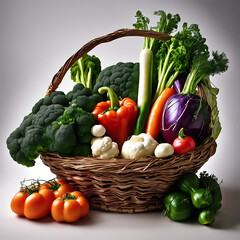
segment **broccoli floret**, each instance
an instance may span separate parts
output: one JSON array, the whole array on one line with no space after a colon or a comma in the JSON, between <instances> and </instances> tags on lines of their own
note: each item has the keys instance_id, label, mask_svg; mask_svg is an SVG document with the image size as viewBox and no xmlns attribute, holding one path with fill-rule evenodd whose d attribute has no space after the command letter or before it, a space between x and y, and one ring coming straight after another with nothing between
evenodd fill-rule
<instances>
[{"instance_id":1,"label":"broccoli floret","mask_svg":"<svg viewBox=\"0 0 240 240\"><path fill-rule=\"evenodd\" d=\"M75 146L72 153L75 156L85 156L87 157L91 155L92 153L91 148L91 144L86 144L88 143L84 144L83 144Z\"/></svg>"},{"instance_id":2,"label":"broccoli floret","mask_svg":"<svg viewBox=\"0 0 240 240\"><path fill-rule=\"evenodd\" d=\"M10 151L11 156L12 155L15 155L20 149L20 142L21 144L20 140L22 137L23 136L21 132L20 127L19 127L13 131L7 139L7 146Z\"/></svg>"},{"instance_id":3,"label":"broccoli floret","mask_svg":"<svg viewBox=\"0 0 240 240\"><path fill-rule=\"evenodd\" d=\"M23 144L25 141L26 133L28 138L29 136L27 133L27 129L31 130L30 129L32 126L32 121L33 115L31 112L29 115L25 116L22 122L18 128L13 131L7 139L6 144L7 142L7 147L9 150L11 157L17 162L21 164L29 167L34 166L35 162L32 158L28 158L25 154L26 149L25 147L25 143ZM33 144L34 146L34 143L30 142L29 141L29 145Z\"/></svg>"},{"instance_id":4,"label":"broccoli floret","mask_svg":"<svg viewBox=\"0 0 240 240\"><path fill-rule=\"evenodd\" d=\"M26 158L25 154L22 152L21 147L22 138L23 138L20 128L20 127L13 131L7 139L7 146L9 150L9 152L12 158L18 163L29 167L34 166L35 162Z\"/></svg>"},{"instance_id":5,"label":"broccoli floret","mask_svg":"<svg viewBox=\"0 0 240 240\"><path fill-rule=\"evenodd\" d=\"M68 125L54 123L52 127L54 128L52 129L48 128L48 131L52 132L50 133L52 138L51 140L52 140L49 146L50 151L57 152L61 155L70 154L75 146L76 144L76 135L74 130L74 126L71 124L66 124Z\"/></svg>"},{"instance_id":6,"label":"broccoli floret","mask_svg":"<svg viewBox=\"0 0 240 240\"><path fill-rule=\"evenodd\" d=\"M41 106L48 106L52 104L59 104L63 106L63 107L67 107L69 106L69 102L67 96L61 91L55 91L49 96L45 96L47 97L42 98L34 105L32 109L32 113L35 114L40 110Z\"/></svg>"},{"instance_id":7,"label":"broccoli floret","mask_svg":"<svg viewBox=\"0 0 240 240\"><path fill-rule=\"evenodd\" d=\"M18 163L29 167L34 166L35 162L34 160L38 157L40 151L50 151L57 152L61 155L72 155L74 153L80 152L81 146L84 143L89 144L93 136L91 134L91 127L95 122L95 118L91 112L97 103L102 100L101 94L96 94L90 89L86 88L81 84L76 84L72 91L66 95L63 92L57 91L48 96L41 99L35 104L30 114L25 117L19 127L11 133L7 140L7 144L11 157ZM84 154L89 155L86 149ZM84 102L80 97L85 97ZM73 102L77 102L74 105Z\"/></svg>"},{"instance_id":8,"label":"broccoli floret","mask_svg":"<svg viewBox=\"0 0 240 240\"><path fill-rule=\"evenodd\" d=\"M22 139L21 146L21 150L25 155L27 159L31 160L35 160L38 156L40 151L44 150L45 146L47 146L49 141L45 133L45 129L39 126L36 126L32 125L26 129L24 138Z\"/></svg>"},{"instance_id":9,"label":"broccoli floret","mask_svg":"<svg viewBox=\"0 0 240 240\"><path fill-rule=\"evenodd\" d=\"M54 121L51 125L47 127L46 131L48 136L51 140L49 147L49 151L57 152L61 155L74 155L78 151L79 153L81 148L86 149L80 146L84 143L89 143L93 137L91 133L91 127L95 124L95 119L93 114L85 111L77 106L75 103L65 110L64 114L60 117L58 121Z\"/></svg>"},{"instance_id":10,"label":"broccoli floret","mask_svg":"<svg viewBox=\"0 0 240 240\"><path fill-rule=\"evenodd\" d=\"M62 105L58 104L54 104L46 106L42 104L39 110L36 114L31 113L25 117L20 125L16 130L11 133L7 140L7 146L9 150L11 157L17 162L21 164L29 167L34 166L35 162L34 160L38 157L40 151L45 150L48 146L50 140L48 138L45 133L46 127L59 118L63 113L65 109Z\"/></svg>"},{"instance_id":11,"label":"broccoli floret","mask_svg":"<svg viewBox=\"0 0 240 240\"><path fill-rule=\"evenodd\" d=\"M87 143L91 141L93 137L91 133L91 129L95 122L95 119L93 114L87 113L85 114L83 114L76 119L76 121L77 125L76 125L78 137L78 141L81 143Z\"/></svg>"},{"instance_id":12,"label":"broccoli floret","mask_svg":"<svg viewBox=\"0 0 240 240\"><path fill-rule=\"evenodd\" d=\"M63 124L73 124L78 138L78 142L81 143L86 143L90 142L93 137L91 133L91 127L94 125L95 121L94 115L91 113L87 112L81 108L78 107L76 103L72 105L66 109L60 120Z\"/></svg>"},{"instance_id":13,"label":"broccoli floret","mask_svg":"<svg viewBox=\"0 0 240 240\"><path fill-rule=\"evenodd\" d=\"M20 127L19 127L13 131L7 139L7 146L9 150L9 152L11 156L16 162L25 166L30 167L34 166L35 162L36 161L31 160L25 156L24 152L22 151L21 146L23 139L23 135L22 135Z\"/></svg>"},{"instance_id":14,"label":"broccoli floret","mask_svg":"<svg viewBox=\"0 0 240 240\"><path fill-rule=\"evenodd\" d=\"M87 88L86 88L81 84L76 84L73 89L72 91L67 94L68 100L72 103L70 104L75 104L80 108L88 112L92 112L94 108L97 103L103 100L102 96L100 94L96 93L94 93L91 89Z\"/></svg>"},{"instance_id":15,"label":"broccoli floret","mask_svg":"<svg viewBox=\"0 0 240 240\"><path fill-rule=\"evenodd\" d=\"M130 98L135 101L137 101L138 88L139 76L139 63L135 63L129 62L126 63L120 62L115 65L110 66L101 71L97 79L96 84L94 88L94 91L98 92L97 91L100 87L107 86L113 89L117 95L121 98L129 97Z\"/></svg>"},{"instance_id":16,"label":"broccoli floret","mask_svg":"<svg viewBox=\"0 0 240 240\"><path fill-rule=\"evenodd\" d=\"M26 128L32 125L33 114L31 112L29 115L25 116L22 122L19 127L22 135L23 137L25 134Z\"/></svg>"},{"instance_id":17,"label":"broccoli floret","mask_svg":"<svg viewBox=\"0 0 240 240\"><path fill-rule=\"evenodd\" d=\"M46 127L52 123L54 121L60 116L64 113L65 109L62 105L58 104L53 104L48 106L44 105L41 106L39 111L34 115L33 116L32 124L44 127Z\"/></svg>"}]
</instances>

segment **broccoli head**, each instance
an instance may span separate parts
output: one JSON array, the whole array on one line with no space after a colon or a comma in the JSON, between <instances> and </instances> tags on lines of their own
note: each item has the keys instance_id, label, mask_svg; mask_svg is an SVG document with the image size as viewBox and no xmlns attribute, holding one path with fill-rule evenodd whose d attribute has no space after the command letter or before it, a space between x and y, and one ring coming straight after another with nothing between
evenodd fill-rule
<instances>
[{"instance_id":1,"label":"broccoli head","mask_svg":"<svg viewBox=\"0 0 240 240\"><path fill-rule=\"evenodd\" d=\"M110 66L101 71L97 79L96 84L93 91L97 91L100 87L107 86L114 90L117 95L121 98L124 99L122 98L128 97L135 101L137 100L138 89L139 75L139 63L134 63L130 62L124 63L120 62L115 65Z\"/></svg>"},{"instance_id":2,"label":"broccoli head","mask_svg":"<svg viewBox=\"0 0 240 240\"><path fill-rule=\"evenodd\" d=\"M91 155L92 153L91 149L91 145L90 143L86 143L84 144L76 145L73 150L72 154L74 155L72 156L85 156L87 157Z\"/></svg>"},{"instance_id":3,"label":"broccoli head","mask_svg":"<svg viewBox=\"0 0 240 240\"><path fill-rule=\"evenodd\" d=\"M50 125L52 122L57 120L63 113L65 109L62 105L58 104L47 105L42 105L39 110L36 114L30 113L29 115L25 116L22 122L18 128L10 134L10 135L7 139L7 146L9 150L11 157L17 162L29 167L34 166L35 162L34 160L39 156L39 152L45 150L48 146L49 140L45 133L46 126Z\"/></svg>"},{"instance_id":4,"label":"broccoli head","mask_svg":"<svg viewBox=\"0 0 240 240\"><path fill-rule=\"evenodd\" d=\"M45 127L49 125L64 113L65 109L62 105L58 104L52 104L52 105L45 106L47 105L42 105L37 113L33 115L32 124L35 125Z\"/></svg>"},{"instance_id":5,"label":"broccoli head","mask_svg":"<svg viewBox=\"0 0 240 240\"><path fill-rule=\"evenodd\" d=\"M61 91L55 91L49 96L45 96L45 97L40 99L33 107L32 109L32 113L35 114L40 110L41 106L48 106L52 104L58 104L64 106L62 107L67 107L69 106L69 102L67 96Z\"/></svg>"},{"instance_id":6,"label":"broccoli head","mask_svg":"<svg viewBox=\"0 0 240 240\"><path fill-rule=\"evenodd\" d=\"M18 163L29 167L34 165L36 159L41 151L48 151L57 152L61 155L84 154L89 155L89 145L92 138L91 128L95 122L95 118L91 112L97 103L102 100L101 94L96 94L91 90L85 87L81 84L76 84L73 89L66 95L60 91L53 92L51 95L40 99L33 107L31 113L25 116L19 127L10 134L6 141L11 157Z\"/></svg>"},{"instance_id":7,"label":"broccoli head","mask_svg":"<svg viewBox=\"0 0 240 240\"><path fill-rule=\"evenodd\" d=\"M76 84L73 88L73 90L68 93L67 96L68 99L71 104L75 104L80 108L88 112L92 112L97 103L103 100L102 96L100 94L96 93L94 93L91 89L87 88L86 88L81 84Z\"/></svg>"},{"instance_id":8,"label":"broccoli head","mask_svg":"<svg viewBox=\"0 0 240 240\"><path fill-rule=\"evenodd\" d=\"M48 140L49 141L45 133L45 129L39 126L36 126L32 125L27 128L25 132L25 136L22 138L21 145L21 150L25 155L27 159L31 160L35 160L38 156L40 151L43 151L48 144Z\"/></svg>"},{"instance_id":9,"label":"broccoli head","mask_svg":"<svg viewBox=\"0 0 240 240\"><path fill-rule=\"evenodd\" d=\"M105 86L109 87L114 90L115 93L122 99L126 97L128 97L137 102L138 93L139 73L139 63L125 62L127 63L119 62L117 64L110 66L106 68L101 71L98 77L95 85L93 89L96 93L97 92L99 88ZM153 91L154 93L157 86L157 71L155 68L152 74L153 74L153 84L152 82L153 87ZM107 96L105 94L105 100Z\"/></svg>"},{"instance_id":10,"label":"broccoli head","mask_svg":"<svg viewBox=\"0 0 240 240\"><path fill-rule=\"evenodd\" d=\"M71 124L67 124L65 125L60 122L53 122L53 124L49 127L47 129L47 135L50 137L51 141L48 149L52 152L57 152L60 154L58 155L63 155L63 156L71 153L76 144L76 135L74 130L74 126Z\"/></svg>"},{"instance_id":11,"label":"broccoli head","mask_svg":"<svg viewBox=\"0 0 240 240\"><path fill-rule=\"evenodd\" d=\"M35 165L35 161L27 158L21 148L21 144L23 139L23 135L22 135L20 127L19 127L13 131L7 139L7 146L9 150L9 152L12 158L18 163L28 167L31 167Z\"/></svg>"},{"instance_id":12,"label":"broccoli head","mask_svg":"<svg viewBox=\"0 0 240 240\"><path fill-rule=\"evenodd\" d=\"M46 128L46 133L50 141L48 151L54 152L58 152L58 154L62 156L69 155L75 155L76 153L80 154L80 153L89 155L89 149L84 145L88 145L93 137L91 133L91 127L94 125L95 121L94 115L80 108L75 104L73 104L66 109L61 117Z\"/></svg>"},{"instance_id":13,"label":"broccoli head","mask_svg":"<svg viewBox=\"0 0 240 240\"><path fill-rule=\"evenodd\" d=\"M81 108L79 108L77 104L73 104L68 108L66 109L64 113L61 117L60 120L63 124L70 124L74 125L74 126L77 136L78 143L89 143L93 137L91 133L91 127L94 125L95 121L94 115L91 113L87 112Z\"/></svg>"}]
</instances>

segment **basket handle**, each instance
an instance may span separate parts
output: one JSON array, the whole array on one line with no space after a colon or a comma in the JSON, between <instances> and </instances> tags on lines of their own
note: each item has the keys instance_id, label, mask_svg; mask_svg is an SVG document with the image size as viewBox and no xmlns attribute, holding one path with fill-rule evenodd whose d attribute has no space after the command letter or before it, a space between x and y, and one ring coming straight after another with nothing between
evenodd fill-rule
<instances>
[{"instance_id":1,"label":"basket handle","mask_svg":"<svg viewBox=\"0 0 240 240\"><path fill-rule=\"evenodd\" d=\"M94 39L85 44L84 46L69 58L54 76L50 84L46 93L46 96L48 96L57 89L62 80L66 73L73 64L80 58L86 54L91 50L98 45L102 43L110 42L119 38L123 37L132 36L147 37L154 38L162 40L169 40L172 36L154 31L150 31L134 29L120 29L118 30L103 36Z\"/></svg>"}]
</instances>

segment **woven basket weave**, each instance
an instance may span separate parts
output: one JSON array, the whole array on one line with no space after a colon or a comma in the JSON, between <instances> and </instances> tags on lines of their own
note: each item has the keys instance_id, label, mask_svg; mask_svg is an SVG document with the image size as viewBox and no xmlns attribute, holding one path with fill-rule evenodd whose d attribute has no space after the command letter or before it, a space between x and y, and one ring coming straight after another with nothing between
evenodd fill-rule
<instances>
[{"instance_id":1,"label":"woven basket weave","mask_svg":"<svg viewBox=\"0 0 240 240\"><path fill-rule=\"evenodd\" d=\"M162 159L151 157L133 160L125 159L105 159L105 160L88 157L61 157L56 153L42 152L40 156L44 164L50 167L50 170L59 178L67 180L74 187L84 193L92 208L106 211L126 213L132 213L152 211L161 209L164 196L181 175L187 172L197 172L208 159L215 154L217 143L211 138L209 138L193 151L183 155L175 155ZM118 38L128 36L132 36L151 37L164 40L170 39L170 36L152 31L147 31L131 29L121 29L107 35L94 39L86 44L76 53L69 58L54 77L46 93L47 96L56 90L71 65L81 57L86 54L96 46L102 43L109 42Z\"/></svg>"}]
</instances>

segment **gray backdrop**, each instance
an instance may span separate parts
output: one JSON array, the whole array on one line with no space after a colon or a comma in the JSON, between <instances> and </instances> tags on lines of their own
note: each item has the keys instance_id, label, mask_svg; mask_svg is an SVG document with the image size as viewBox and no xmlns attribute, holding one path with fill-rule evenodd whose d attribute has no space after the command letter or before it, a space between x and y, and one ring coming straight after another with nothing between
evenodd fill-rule
<instances>
[{"instance_id":1,"label":"gray backdrop","mask_svg":"<svg viewBox=\"0 0 240 240\"><path fill-rule=\"evenodd\" d=\"M59 239L73 235L90 239L119 239L123 237L127 239L157 239L163 235L166 239L173 239L179 236L192 238L194 236L213 238L219 236L219 239L235 239L239 230L239 221L240 179L239 170L240 166L239 153L239 82L239 1L235 0L201 0L197 1L183 0L132 0L113 1L109 0L75 1L77 0L64 1L4 0L0 0L0 76L1 132L0 137L1 149L0 176L3 184L0 225L0 236L10 239L14 239L18 235L25 239L31 238L40 239L40 232L43 237L53 238L57 234ZM19 182L25 178L38 178L49 179L54 176L46 166L38 159L34 168L27 168L17 164L10 157L5 144L6 138L20 123L23 117L29 113L34 103L45 94L47 88L53 76L68 58L84 44L94 38L121 28L131 28L135 20L135 14L137 10L141 10L154 21L153 11L161 9L173 13L179 13L183 21L198 24L211 50L225 51L230 61L229 69L226 73L212 77L212 81L220 90L218 101L222 131L217 141L218 146L216 154L200 169L213 173L223 180L222 186L223 192L223 207L216 219L215 228L205 228L196 224L180 224L171 222L159 213L151 213L135 215L127 215L111 214L95 211L91 211L87 219L73 225L57 224L50 219L34 222L16 217L9 209L10 199L20 186ZM138 61L138 55L142 47L142 38L125 38L98 47L91 52L101 59L103 68L121 61ZM73 86L68 72L59 89L68 92Z\"/></svg>"}]
</instances>

